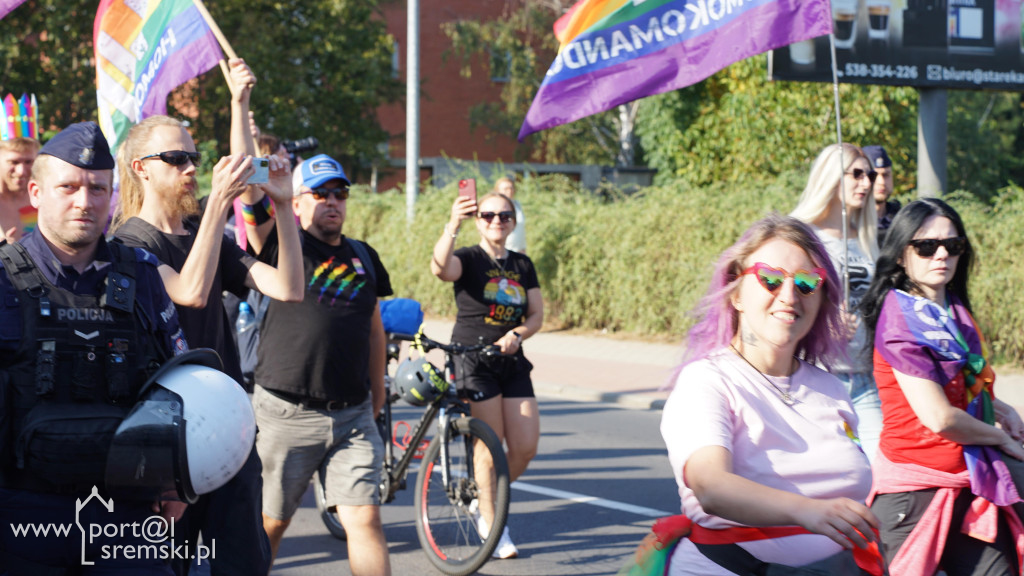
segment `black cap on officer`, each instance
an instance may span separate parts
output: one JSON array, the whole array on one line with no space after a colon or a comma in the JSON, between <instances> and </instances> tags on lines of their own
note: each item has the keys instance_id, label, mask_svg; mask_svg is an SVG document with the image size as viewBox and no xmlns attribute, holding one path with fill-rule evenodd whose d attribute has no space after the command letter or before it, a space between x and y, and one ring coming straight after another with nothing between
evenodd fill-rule
<instances>
[{"instance_id":1,"label":"black cap on officer","mask_svg":"<svg viewBox=\"0 0 1024 576\"><path fill-rule=\"evenodd\" d=\"M80 168L91 170L105 170L115 168L115 163L107 142L100 128L95 122L90 121L73 124L64 129L51 139L40 149L39 154L47 154Z\"/></svg>"},{"instance_id":2,"label":"black cap on officer","mask_svg":"<svg viewBox=\"0 0 1024 576\"><path fill-rule=\"evenodd\" d=\"M879 145L870 145L862 147L862 150L867 157L872 167L877 168L887 168L892 166L892 163L885 149Z\"/></svg>"}]
</instances>

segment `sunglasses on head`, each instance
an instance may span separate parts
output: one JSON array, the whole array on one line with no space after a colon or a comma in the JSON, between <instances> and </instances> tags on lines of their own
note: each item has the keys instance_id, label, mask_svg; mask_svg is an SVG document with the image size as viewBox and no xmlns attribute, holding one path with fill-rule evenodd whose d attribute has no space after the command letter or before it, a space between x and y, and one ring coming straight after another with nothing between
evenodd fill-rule
<instances>
[{"instance_id":1,"label":"sunglasses on head","mask_svg":"<svg viewBox=\"0 0 1024 576\"><path fill-rule=\"evenodd\" d=\"M803 295L811 295L824 283L826 272L823 268L817 267L809 271L801 269L792 274L783 269L770 266L762 262L758 262L743 271L742 275L752 274L767 291L774 294L783 284L786 278L793 278L796 289Z\"/></svg>"},{"instance_id":2,"label":"sunglasses on head","mask_svg":"<svg viewBox=\"0 0 1024 576\"><path fill-rule=\"evenodd\" d=\"M312 189L305 193L311 194L318 200L325 200L332 194L338 201L347 200L349 196L349 188L345 187L334 189L322 187Z\"/></svg>"},{"instance_id":3,"label":"sunglasses on head","mask_svg":"<svg viewBox=\"0 0 1024 576\"><path fill-rule=\"evenodd\" d=\"M871 170L865 170L858 168L856 168L846 173L852 175L855 180L860 180L865 177L867 177L871 183L874 183L878 175L877 171Z\"/></svg>"},{"instance_id":4,"label":"sunglasses on head","mask_svg":"<svg viewBox=\"0 0 1024 576\"><path fill-rule=\"evenodd\" d=\"M949 256L959 256L966 250L967 244L965 237L953 237L942 239L920 239L912 240L908 243L916 252L918 256L927 258L933 256L937 251L940 245L945 248Z\"/></svg>"},{"instance_id":5,"label":"sunglasses on head","mask_svg":"<svg viewBox=\"0 0 1024 576\"><path fill-rule=\"evenodd\" d=\"M139 158L142 160L153 158L157 158L166 163L175 166L182 166L191 161L194 166L199 166L201 156L199 152L190 152L178 150L179 151L167 151L149 155Z\"/></svg>"},{"instance_id":6,"label":"sunglasses on head","mask_svg":"<svg viewBox=\"0 0 1024 576\"><path fill-rule=\"evenodd\" d=\"M480 212L477 217L490 223L497 216L502 224L510 222L514 219L515 213L511 211L504 211L500 212Z\"/></svg>"}]
</instances>

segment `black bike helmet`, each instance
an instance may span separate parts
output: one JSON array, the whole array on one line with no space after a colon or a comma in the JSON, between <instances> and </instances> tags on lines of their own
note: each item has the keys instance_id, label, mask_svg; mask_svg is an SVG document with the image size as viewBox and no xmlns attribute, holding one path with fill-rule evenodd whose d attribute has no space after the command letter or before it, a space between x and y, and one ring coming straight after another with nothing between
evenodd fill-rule
<instances>
[{"instance_id":1,"label":"black bike helmet","mask_svg":"<svg viewBox=\"0 0 1024 576\"><path fill-rule=\"evenodd\" d=\"M406 359L399 365L394 380L398 392L405 401L415 406L425 406L447 391L448 385L440 371L424 358L417 359Z\"/></svg>"}]
</instances>

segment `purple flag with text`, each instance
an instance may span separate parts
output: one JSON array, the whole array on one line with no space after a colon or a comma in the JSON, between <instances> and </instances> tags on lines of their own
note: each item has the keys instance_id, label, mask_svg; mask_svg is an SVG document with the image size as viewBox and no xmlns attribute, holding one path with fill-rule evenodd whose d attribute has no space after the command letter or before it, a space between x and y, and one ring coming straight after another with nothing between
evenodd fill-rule
<instances>
[{"instance_id":1,"label":"purple flag with text","mask_svg":"<svg viewBox=\"0 0 1024 576\"><path fill-rule=\"evenodd\" d=\"M192 0L100 0L94 24L94 47L96 59L98 116L100 124L112 150L116 150L132 125L149 116L165 114L168 94L178 86L216 66L223 56L216 38Z\"/></svg>"},{"instance_id":2,"label":"purple flag with text","mask_svg":"<svg viewBox=\"0 0 1024 576\"><path fill-rule=\"evenodd\" d=\"M21 4L25 2L25 0L0 0L0 20Z\"/></svg>"},{"instance_id":3,"label":"purple flag with text","mask_svg":"<svg viewBox=\"0 0 1024 576\"><path fill-rule=\"evenodd\" d=\"M792 43L831 33L832 23L829 0L581 0L555 27L562 45L527 114L518 137L521 142L529 134L579 119L640 98L682 88L700 81L734 62Z\"/></svg>"}]
</instances>

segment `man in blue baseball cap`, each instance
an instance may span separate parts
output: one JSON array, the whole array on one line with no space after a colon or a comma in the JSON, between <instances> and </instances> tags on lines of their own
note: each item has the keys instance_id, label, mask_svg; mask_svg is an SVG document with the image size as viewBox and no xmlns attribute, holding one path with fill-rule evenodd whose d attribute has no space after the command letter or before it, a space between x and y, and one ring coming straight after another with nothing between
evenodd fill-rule
<instances>
[{"instance_id":1,"label":"man in blue baseball cap","mask_svg":"<svg viewBox=\"0 0 1024 576\"><path fill-rule=\"evenodd\" d=\"M873 189L874 200L877 213L878 229L877 239L879 246L883 244L887 231L891 224L894 217L901 207L900 201L894 200L889 200L894 191L892 161L884 148L879 145L869 145L862 148L862 149L872 167L878 174L874 182Z\"/></svg>"},{"instance_id":2,"label":"man in blue baseball cap","mask_svg":"<svg viewBox=\"0 0 1024 576\"><path fill-rule=\"evenodd\" d=\"M140 525L159 510L174 518L184 505L151 502L107 493L105 481L110 438L133 405L152 367L187 349L175 309L163 287L155 258L146 251L106 242L103 236L111 199L113 159L100 127L91 121L71 125L44 145L34 163L27 193L38 212L38 227L15 244L0 243L0 324L5 332L0 341L0 369L5 377L0 392L0 536L0 566L10 574L70 574L109 573L170 575L166 544L155 544L133 531L110 533L105 527ZM15 531L15 526L51 528L49 533ZM70 533L59 534L54 527L77 525ZM122 552L110 554L113 546Z\"/></svg>"},{"instance_id":3,"label":"man in blue baseball cap","mask_svg":"<svg viewBox=\"0 0 1024 576\"><path fill-rule=\"evenodd\" d=\"M293 173L293 209L300 222L306 293L301 303L270 301L261 330L253 401L258 425L257 448L263 461L264 524L274 555L315 471L326 470L325 489L328 508L336 512L346 532L351 573L356 576L390 574L388 551L380 517L379 483L384 448L374 420L384 403L385 337L377 298L392 295L389 277L376 252L366 244L343 235L350 182L340 164L323 153L305 161ZM265 244L257 237L256 227L247 221L247 233L259 251L259 260L273 264L279 250L271 234Z\"/></svg>"}]
</instances>

